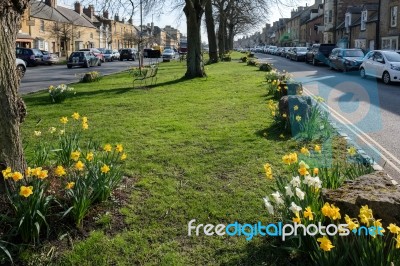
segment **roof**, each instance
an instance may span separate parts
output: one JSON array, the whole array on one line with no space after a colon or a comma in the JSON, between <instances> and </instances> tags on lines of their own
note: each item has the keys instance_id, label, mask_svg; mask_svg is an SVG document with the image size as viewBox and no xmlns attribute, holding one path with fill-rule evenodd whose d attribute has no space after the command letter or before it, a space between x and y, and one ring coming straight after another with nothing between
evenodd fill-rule
<instances>
[{"instance_id":1,"label":"roof","mask_svg":"<svg viewBox=\"0 0 400 266\"><path fill-rule=\"evenodd\" d=\"M363 8L359 6L353 7L355 6L349 6L346 11L346 13L350 13L354 14L357 13L361 13L362 9Z\"/></svg>"},{"instance_id":2,"label":"roof","mask_svg":"<svg viewBox=\"0 0 400 266\"><path fill-rule=\"evenodd\" d=\"M65 23L69 23L70 21L59 12L58 11L58 10L47 5L43 2L38 2L36 1L31 3L30 16L37 18L60 22Z\"/></svg>"},{"instance_id":3,"label":"roof","mask_svg":"<svg viewBox=\"0 0 400 266\"><path fill-rule=\"evenodd\" d=\"M81 26L85 27L96 28L91 22L73 10L60 6L58 6L57 9L60 13L71 21L74 25Z\"/></svg>"},{"instance_id":4,"label":"roof","mask_svg":"<svg viewBox=\"0 0 400 266\"><path fill-rule=\"evenodd\" d=\"M95 23L100 23L100 22L97 18L97 17L93 15L93 17L91 18L85 14L83 13L82 12L82 16L87 20L90 22Z\"/></svg>"},{"instance_id":5,"label":"roof","mask_svg":"<svg viewBox=\"0 0 400 266\"><path fill-rule=\"evenodd\" d=\"M379 4L377 3L368 3L363 5L363 10L374 11L378 11L379 7Z\"/></svg>"}]
</instances>

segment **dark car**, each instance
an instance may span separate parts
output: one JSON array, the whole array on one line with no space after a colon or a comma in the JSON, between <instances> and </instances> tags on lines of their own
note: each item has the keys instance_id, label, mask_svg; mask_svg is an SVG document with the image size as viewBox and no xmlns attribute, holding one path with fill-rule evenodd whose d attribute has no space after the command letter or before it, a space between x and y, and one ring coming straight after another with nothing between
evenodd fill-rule
<instances>
[{"instance_id":1,"label":"dark car","mask_svg":"<svg viewBox=\"0 0 400 266\"><path fill-rule=\"evenodd\" d=\"M360 49L352 49L336 48L334 49L333 49L330 56L329 57L329 65L332 69L341 70L344 72L351 70L358 70L362 62L364 57L364 52Z\"/></svg>"},{"instance_id":2,"label":"dark car","mask_svg":"<svg viewBox=\"0 0 400 266\"><path fill-rule=\"evenodd\" d=\"M99 50L95 48L88 48L86 49L81 49L78 51L88 51L95 55L101 62L105 62L105 61L103 53Z\"/></svg>"},{"instance_id":3,"label":"dark car","mask_svg":"<svg viewBox=\"0 0 400 266\"><path fill-rule=\"evenodd\" d=\"M26 48L17 47L16 50L16 57L21 59L26 62L26 65L29 66L36 66L40 64L44 64L43 60L43 56L42 52L38 49Z\"/></svg>"},{"instance_id":4,"label":"dark car","mask_svg":"<svg viewBox=\"0 0 400 266\"><path fill-rule=\"evenodd\" d=\"M70 55L68 60L67 65L68 68L72 68L74 66L86 67L87 68L91 66L101 66L101 62L99 58L95 56L96 55L89 51L75 51Z\"/></svg>"},{"instance_id":5,"label":"dark car","mask_svg":"<svg viewBox=\"0 0 400 266\"><path fill-rule=\"evenodd\" d=\"M299 61L303 61L305 60L305 56L308 50L308 48L306 47L294 47L289 54L289 58L292 60Z\"/></svg>"},{"instance_id":6,"label":"dark car","mask_svg":"<svg viewBox=\"0 0 400 266\"><path fill-rule=\"evenodd\" d=\"M314 44L311 49L311 50L306 53L305 63L311 63L314 65L316 65L320 63L323 63L327 65L329 64L329 56L332 51L337 46L334 44Z\"/></svg>"},{"instance_id":7,"label":"dark car","mask_svg":"<svg viewBox=\"0 0 400 266\"><path fill-rule=\"evenodd\" d=\"M119 60L122 61L125 59L127 60L131 60L135 61L136 59L136 50L132 48L125 48L127 49L123 49L120 51L120 55Z\"/></svg>"}]
</instances>

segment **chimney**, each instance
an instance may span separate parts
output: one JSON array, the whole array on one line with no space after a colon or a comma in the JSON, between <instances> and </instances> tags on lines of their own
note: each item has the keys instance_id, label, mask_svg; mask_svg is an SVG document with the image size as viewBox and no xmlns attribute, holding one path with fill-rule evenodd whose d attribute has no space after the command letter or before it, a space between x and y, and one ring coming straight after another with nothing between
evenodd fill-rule
<instances>
[{"instance_id":1,"label":"chimney","mask_svg":"<svg viewBox=\"0 0 400 266\"><path fill-rule=\"evenodd\" d=\"M133 25L133 21L132 18L129 18L128 23L132 25Z\"/></svg>"},{"instance_id":2,"label":"chimney","mask_svg":"<svg viewBox=\"0 0 400 266\"><path fill-rule=\"evenodd\" d=\"M114 19L115 21L119 22L119 15L117 14L115 14Z\"/></svg>"},{"instance_id":3,"label":"chimney","mask_svg":"<svg viewBox=\"0 0 400 266\"><path fill-rule=\"evenodd\" d=\"M57 6L57 1L55 0L45 0L45 4L53 8L56 8Z\"/></svg>"},{"instance_id":4,"label":"chimney","mask_svg":"<svg viewBox=\"0 0 400 266\"><path fill-rule=\"evenodd\" d=\"M103 16L106 20L107 19L109 18L109 14L108 11L103 11Z\"/></svg>"},{"instance_id":5,"label":"chimney","mask_svg":"<svg viewBox=\"0 0 400 266\"><path fill-rule=\"evenodd\" d=\"M83 13L89 17L91 19L95 18L94 17L94 7L93 5L89 5L88 8L83 8Z\"/></svg>"},{"instance_id":6,"label":"chimney","mask_svg":"<svg viewBox=\"0 0 400 266\"><path fill-rule=\"evenodd\" d=\"M82 7L80 3L79 2L75 2L74 4L74 8L75 12L79 13L77 14L82 14Z\"/></svg>"}]
</instances>

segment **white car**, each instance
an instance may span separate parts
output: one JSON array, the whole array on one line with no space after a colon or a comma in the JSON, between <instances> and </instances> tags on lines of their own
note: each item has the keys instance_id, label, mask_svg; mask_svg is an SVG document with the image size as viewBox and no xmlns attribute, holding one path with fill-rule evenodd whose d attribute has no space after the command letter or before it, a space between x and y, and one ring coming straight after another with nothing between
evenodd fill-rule
<instances>
[{"instance_id":1,"label":"white car","mask_svg":"<svg viewBox=\"0 0 400 266\"><path fill-rule=\"evenodd\" d=\"M389 84L391 82L400 82L400 54L394 51L379 50L375 50L369 52L364 58L362 63L360 67L360 74L362 78L370 76L382 79L385 84Z\"/></svg>"},{"instance_id":2,"label":"white car","mask_svg":"<svg viewBox=\"0 0 400 266\"><path fill-rule=\"evenodd\" d=\"M17 72L21 79L24 75L26 71L26 64L24 60L17 58L16 59L16 68Z\"/></svg>"}]
</instances>

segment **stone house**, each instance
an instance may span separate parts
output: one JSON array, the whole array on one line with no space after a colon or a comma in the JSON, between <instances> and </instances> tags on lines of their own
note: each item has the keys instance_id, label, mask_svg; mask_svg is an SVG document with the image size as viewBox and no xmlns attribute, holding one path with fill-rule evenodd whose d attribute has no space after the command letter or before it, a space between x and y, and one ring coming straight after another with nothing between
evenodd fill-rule
<instances>
[{"instance_id":1,"label":"stone house","mask_svg":"<svg viewBox=\"0 0 400 266\"><path fill-rule=\"evenodd\" d=\"M395 50L399 49L399 45L400 27L399 15L400 9L399 10L400 2L397 0L381 0L379 19L380 23L379 27L380 39L380 49L388 49Z\"/></svg>"},{"instance_id":2,"label":"stone house","mask_svg":"<svg viewBox=\"0 0 400 266\"><path fill-rule=\"evenodd\" d=\"M304 43L305 41L306 46L308 46L317 43L322 43L323 41L323 21L324 17L323 12L323 4L319 4L316 6L318 7L311 10L309 19L305 22Z\"/></svg>"}]
</instances>

